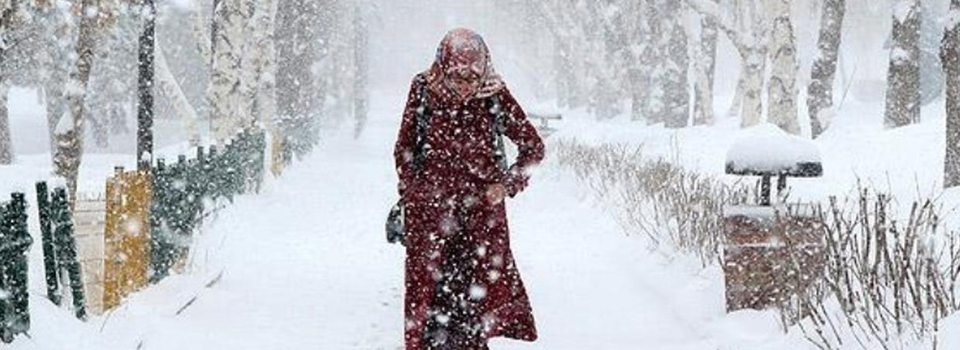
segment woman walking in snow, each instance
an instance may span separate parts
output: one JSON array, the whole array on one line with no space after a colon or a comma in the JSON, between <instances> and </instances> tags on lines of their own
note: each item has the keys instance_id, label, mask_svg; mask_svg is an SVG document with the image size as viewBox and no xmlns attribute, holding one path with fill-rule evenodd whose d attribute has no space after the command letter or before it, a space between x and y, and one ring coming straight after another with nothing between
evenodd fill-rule
<instances>
[{"instance_id":1,"label":"woman walking in snow","mask_svg":"<svg viewBox=\"0 0 960 350\"><path fill-rule=\"evenodd\" d=\"M488 338L503 337L531 341L537 338L531 306L511 253L504 201L505 196L513 197L525 187L528 179L527 171L544 157L544 146L536 131L493 67L487 46L479 35L467 29L456 29L446 35L438 48L435 62L429 69L414 78L403 115L394 155L400 180L399 189L405 212L406 249L405 342L406 350L486 350ZM513 165L506 168L501 136L506 136L518 146L519 154Z\"/></svg>"}]
</instances>

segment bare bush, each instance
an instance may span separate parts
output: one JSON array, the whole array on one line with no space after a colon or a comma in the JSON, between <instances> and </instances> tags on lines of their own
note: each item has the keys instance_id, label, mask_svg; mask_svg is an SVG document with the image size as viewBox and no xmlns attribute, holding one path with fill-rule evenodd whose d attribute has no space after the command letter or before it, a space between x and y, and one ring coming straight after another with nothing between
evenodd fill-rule
<instances>
[{"instance_id":1,"label":"bare bush","mask_svg":"<svg viewBox=\"0 0 960 350\"><path fill-rule=\"evenodd\" d=\"M906 220L897 220L895 203L891 197L860 188L855 196L843 200L833 197L825 204L783 206L787 221L795 214L789 208L805 208L813 213L812 224L823 227L824 277L812 285L805 283L791 292L792 297L780 304L785 328L797 324L808 340L822 349L838 349L853 341L865 349L890 349L892 345L912 336L915 340L931 340L934 348L941 320L960 309L960 232L944 229L938 205L932 200L915 201ZM720 263L725 206L756 203L756 189L741 183L726 184L714 178L693 173L661 158L644 159L642 146L613 145L589 146L565 139L553 144L559 168L571 171L599 197L609 201L616 207L619 221L626 231L646 235L655 246L697 256L704 266ZM811 273L822 275L818 266ZM795 263L803 259L786 259Z\"/></svg>"},{"instance_id":2,"label":"bare bush","mask_svg":"<svg viewBox=\"0 0 960 350\"><path fill-rule=\"evenodd\" d=\"M876 343L888 350L893 343L909 337L919 340L932 339L934 348L940 320L960 309L957 298L960 273L960 239L957 231L946 230L938 213L939 208L932 199L913 202L907 221L898 221L893 214L896 209L890 196L861 188L854 199L841 202L835 197L831 197L828 204L818 206L816 216L825 228L825 249L827 256L825 277L816 292L803 296L799 301L809 316L800 323L809 339L824 349L841 348L846 333L866 349L876 348ZM828 308L826 303L836 303L838 307Z\"/></svg>"},{"instance_id":3,"label":"bare bush","mask_svg":"<svg viewBox=\"0 0 960 350\"><path fill-rule=\"evenodd\" d=\"M561 140L554 146L560 168L570 170L599 197L611 200L618 210L618 219L626 232L645 234L656 247L675 249L683 253L695 254L704 266L718 262L720 246L722 242L723 206L744 203L752 196L749 187L739 184L727 185L714 178L691 172L663 159L647 159L643 157L642 146L613 145L587 146L573 141Z\"/></svg>"}]
</instances>

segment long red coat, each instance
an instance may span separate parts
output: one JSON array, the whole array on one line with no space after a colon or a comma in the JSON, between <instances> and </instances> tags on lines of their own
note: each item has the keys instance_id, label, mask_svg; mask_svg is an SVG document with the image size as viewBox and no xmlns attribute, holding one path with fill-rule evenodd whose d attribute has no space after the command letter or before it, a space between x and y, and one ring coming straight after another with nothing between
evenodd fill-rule
<instances>
[{"instance_id":1,"label":"long red coat","mask_svg":"<svg viewBox=\"0 0 960 350\"><path fill-rule=\"evenodd\" d=\"M502 337L531 341L538 338L531 307L511 251L504 203L491 204L483 194L491 184L503 184L512 198L526 186L528 177L526 170L540 162L544 155L543 143L517 102L505 87L497 93L504 113L504 136L518 145L519 155L508 171L503 172L496 163L492 133L494 117L484 98L455 102L420 86L425 82L422 75L413 80L394 153L400 181L400 193L404 201L407 257L405 267L405 342L407 350L444 349L470 350L485 349L487 338ZM424 91L430 113L424 159L419 173L414 167L417 111L421 104L418 93ZM437 345L438 338L448 345Z\"/></svg>"}]
</instances>

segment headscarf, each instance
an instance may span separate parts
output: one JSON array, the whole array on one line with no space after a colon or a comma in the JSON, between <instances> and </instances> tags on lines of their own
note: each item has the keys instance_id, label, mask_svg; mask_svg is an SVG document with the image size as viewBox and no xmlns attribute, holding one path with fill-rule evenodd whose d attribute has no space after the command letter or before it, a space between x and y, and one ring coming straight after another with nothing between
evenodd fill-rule
<instances>
[{"instance_id":1,"label":"headscarf","mask_svg":"<svg viewBox=\"0 0 960 350\"><path fill-rule=\"evenodd\" d=\"M500 92L505 86L500 76L494 69L490 55L489 49L480 35L468 29L458 28L447 33L438 47L435 60L431 67L425 73L427 86L431 91L439 96L449 96L459 99L466 100L487 98ZM450 90L444 82L448 69L459 66L475 66L483 70L480 74L481 84L478 90L471 96L460 97L456 92Z\"/></svg>"}]
</instances>

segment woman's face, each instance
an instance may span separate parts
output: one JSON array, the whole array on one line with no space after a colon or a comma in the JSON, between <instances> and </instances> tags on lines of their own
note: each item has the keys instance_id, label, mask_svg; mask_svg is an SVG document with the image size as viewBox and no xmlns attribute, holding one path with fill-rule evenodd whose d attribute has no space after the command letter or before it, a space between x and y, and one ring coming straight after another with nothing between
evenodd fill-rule
<instances>
[{"instance_id":1,"label":"woman's face","mask_svg":"<svg viewBox=\"0 0 960 350\"><path fill-rule=\"evenodd\" d=\"M447 83L449 88L457 93L462 98L466 98L473 95L479 90L481 81L479 74L466 67L451 68L447 73Z\"/></svg>"},{"instance_id":2,"label":"woman's face","mask_svg":"<svg viewBox=\"0 0 960 350\"><path fill-rule=\"evenodd\" d=\"M455 65L448 67L445 73L445 82L449 88L458 94L460 98L466 99L478 92L481 87L482 79L486 66L485 58L481 53L475 52L468 52L457 56L454 60Z\"/></svg>"}]
</instances>

